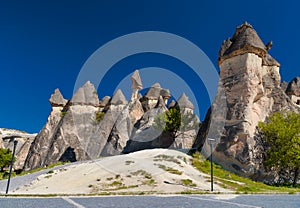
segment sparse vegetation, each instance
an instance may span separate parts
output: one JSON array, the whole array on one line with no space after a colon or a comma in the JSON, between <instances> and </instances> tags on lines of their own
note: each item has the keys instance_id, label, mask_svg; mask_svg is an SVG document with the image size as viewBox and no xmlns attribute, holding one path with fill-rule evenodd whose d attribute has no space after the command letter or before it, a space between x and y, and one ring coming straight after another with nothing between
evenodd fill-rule
<instances>
[{"instance_id":1,"label":"sparse vegetation","mask_svg":"<svg viewBox=\"0 0 300 208\"><path fill-rule=\"evenodd\" d=\"M48 169L58 166L63 165L71 162L57 162L59 163L52 164L45 167L38 168L28 171L24 171L19 175L23 175L36 172L42 170Z\"/></svg>"},{"instance_id":2,"label":"sparse vegetation","mask_svg":"<svg viewBox=\"0 0 300 208\"><path fill-rule=\"evenodd\" d=\"M141 175L145 177L146 178L152 178L152 175L144 170L138 170L134 172L131 172L132 175L135 176Z\"/></svg>"},{"instance_id":3,"label":"sparse vegetation","mask_svg":"<svg viewBox=\"0 0 300 208\"><path fill-rule=\"evenodd\" d=\"M196 115L191 113L185 112L187 113L182 113L179 107L174 107L162 114L159 114L154 120L154 122L153 127L158 130L161 131L168 133L174 138L178 137L180 134L177 133L180 131L182 135L183 133L189 130L196 129L199 127L199 123L196 118Z\"/></svg>"},{"instance_id":4,"label":"sparse vegetation","mask_svg":"<svg viewBox=\"0 0 300 208\"><path fill-rule=\"evenodd\" d=\"M193 183L194 182L190 179L182 179L181 182L182 185L195 187L196 185L197 184Z\"/></svg>"},{"instance_id":5,"label":"sparse vegetation","mask_svg":"<svg viewBox=\"0 0 300 208\"><path fill-rule=\"evenodd\" d=\"M173 162L177 164L181 164L180 161L173 156L165 155L161 154L163 155L158 155L154 157L154 161L164 161Z\"/></svg>"},{"instance_id":6,"label":"sparse vegetation","mask_svg":"<svg viewBox=\"0 0 300 208\"><path fill-rule=\"evenodd\" d=\"M277 187L264 184L265 183L257 182L253 181L247 178L242 177L222 169L221 165L213 164L214 172L214 176L216 183L217 183L225 188L228 188L237 192L235 193L267 193L271 192L276 193L280 193L285 192L283 193L296 192L300 192L299 188ZM192 165L200 171L206 173L206 174L210 174L210 161L207 160L198 153L194 153L193 158Z\"/></svg>"},{"instance_id":7,"label":"sparse vegetation","mask_svg":"<svg viewBox=\"0 0 300 208\"><path fill-rule=\"evenodd\" d=\"M151 180L146 180L142 181L142 185L148 185L151 186L156 184L154 183L156 183L154 179L149 179Z\"/></svg>"},{"instance_id":8,"label":"sparse vegetation","mask_svg":"<svg viewBox=\"0 0 300 208\"><path fill-rule=\"evenodd\" d=\"M158 167L172 174L181 175L182 175L182 171L180 171L171 167L168 167L164 165L160 164L158 164Z\"/></svg>"},{"instance_id":9,"label":"sparse vegetation","mask_svg":"<svg viewBox=\"0 0 300 208\"><path fill-rule=\"evenodd\" d=\"M62 118L63 117L66 115L66 111L61 111L60 117Z\"/></svg>"},{"instance_id":10,"label":"sparse vegetation","mask_svg":"<svg viewBox=\"0 0 300 208\"><path fill-rule=\"evenodd\" d=\"M95 114L95 119L98 124L99 124L104 117L105 113L100 111L96 111Z\"/></svg>"},{"instance_id":11,"label":"sparse vegetation","mask_svg":"<svg viewBox=\"0 0 300 208\"><path fill-rule=\"evenodd\" d=\"M114 181L110 184L107 185L110 186L121 186L124 184L122 182L118 181Z\"/></svg>"}]
</instances>

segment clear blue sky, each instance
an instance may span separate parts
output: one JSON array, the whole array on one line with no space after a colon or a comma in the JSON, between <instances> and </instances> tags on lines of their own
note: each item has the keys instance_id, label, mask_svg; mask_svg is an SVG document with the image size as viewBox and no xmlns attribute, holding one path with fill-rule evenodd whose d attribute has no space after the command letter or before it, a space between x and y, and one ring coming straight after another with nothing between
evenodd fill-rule
<instances>
[{"instance_id":1,"label":"clear blue sky","mask_svg":"<svg viewBox=\"0 0 300 208\"><path fill-rule=\"evenodd\" d=\"M55 88L59 88L66 99L73 95L73 89L76 78L81 68L89 56L102 45L113 39L126 34L141 31L162 31L176 34L191 41L204 51L218 70L216 62L219 48L223 40L233 35L236 26L248 21L256 30L264 42L273 41L273 47L270 52L281 64L281 70L282 80L289 81L296 76L300 76L299 63L300 55L299 51L300 45L300 15L299 11L300 5L297 1L248 1L245 5L244 1L217 1L211 0L203 1L199 0L191 1L145 1L141 0L133 1L114 0L106 1L55 1L8 1L0 3L0 67L1 71L0 92L1 99L0 106L0 127L14 128L31 132L38 132L45 123L51 109L48 99ZM160 66L166 68L174 68L175 73L182 66L174 60L154 54L143 55L139 54L120 62L119 67L128 72L120 74L125 77L132 70L142 67ZM114 89L108 84L118 84L112 81L113 75L105 88L98 89L100 97L111 94ZM204 100L200 110L202 120L210 103ZM190 81L191 88L199 88L201 83ZM204 93L198 97L208 95Z\"/></svg>"}]
</instances>

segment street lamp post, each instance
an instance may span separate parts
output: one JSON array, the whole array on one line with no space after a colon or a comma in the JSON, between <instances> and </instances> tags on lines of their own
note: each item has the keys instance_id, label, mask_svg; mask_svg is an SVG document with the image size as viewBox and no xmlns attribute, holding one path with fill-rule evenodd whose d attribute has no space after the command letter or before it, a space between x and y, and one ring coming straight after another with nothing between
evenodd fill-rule
<instances>
[{"instance_id":1,"label":"street lamp post","mask_svg":"<svg viewBox=\"0 0 300 208\"><path fill-rule=\"evenodd\" d=\"M213 193L213 162L212 164L213 158L213 142L216 140L214 139L208 138L208 139L210 146L210 157L211 169L210 167L211 171L211 190Z\"/></svg>"},{"instance_id":2,"label":"street lamp post","mask_svg":"<svg viewBox=\"0 0 300 208\"><path fill-rule=\"evenodd\" d=\"M14 141L13 145L14 143L12 157L10 167L8 181L7 183L6 194L8 194L9 187L10 183L11 175L14 162L15 152L18 141L16 140L14 140Z\"/></svg>"}]
</instances>

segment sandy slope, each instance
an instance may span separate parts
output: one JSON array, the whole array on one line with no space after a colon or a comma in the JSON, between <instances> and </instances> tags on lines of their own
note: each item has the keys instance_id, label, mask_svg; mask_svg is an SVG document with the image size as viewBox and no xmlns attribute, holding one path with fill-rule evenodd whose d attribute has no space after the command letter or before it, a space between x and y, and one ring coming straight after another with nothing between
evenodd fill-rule
<instances>
[{"instance_id":1,"label":"sandy slope","mask_svg":"<svg viewBox=\"0 0 300 208\"><path fill-rule=\"evenodd\" d=\"M106 192L142 192L165 193L176 193L187 190L199 190L208 191L210 188L209 176L198 171L191 165L191 157L179 151L163 149L155 149L151 150L145 150L125 155L108 157L60 168L47 174L43 174L26 186L20 187L11 193L24 194L88 194ZM194 185L189 186L182 185L182 179L190 179ZM215 191L228 191L215 184ZM171 171L176 172L171 174Z\"/></svg>"}]
</instances>

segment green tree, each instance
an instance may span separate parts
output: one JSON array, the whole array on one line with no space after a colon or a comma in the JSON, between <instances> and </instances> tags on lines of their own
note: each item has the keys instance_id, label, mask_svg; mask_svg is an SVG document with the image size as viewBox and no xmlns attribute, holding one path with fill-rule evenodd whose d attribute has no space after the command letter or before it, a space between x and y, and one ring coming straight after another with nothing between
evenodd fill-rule
<instances>
[{"instance_id":1,"label":"green tree","mask_svg":"<svg viewBox=\"0 0 300 208\"><path fill-rule=\"evenodd\" d=\"M300 173L300 114L293 112L281 113L277 112L271 115L266 123L260 122L258 126L262 133L264 138L267 143L269 147L266 152L266 158L265 165L270 168L273 168L278 171L284 169L289 171L294 174L293 181L293 186L296 187L298 177Z\"/></svg>"},{"instance_id":2,"label":"green tree","mask_svg":"<svg viewBox=\"0 0 300 208\"><path fill-rule=\"evenodd\" d=\"M182 113L179 107L174 107L157 116L154 121L153 127L158 130L166 132L171 134L173 138L175 138L182 134L186 131L190 130L195 129L199 126L199 123L195 116L196 115L189 112Z\"/></svg>"},{"instance_id":3,"label":"green tree","mask_svg":"<svg viewBox=\"0 0 300 208\"><path fill-rule=\"evenodd\" d=\"M12 154L11 150L7 149L0 148L0 170L2 173L4 168L9 166L11 161L12 155Z\"/></svg>"}]
</instances>

